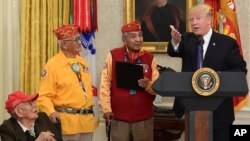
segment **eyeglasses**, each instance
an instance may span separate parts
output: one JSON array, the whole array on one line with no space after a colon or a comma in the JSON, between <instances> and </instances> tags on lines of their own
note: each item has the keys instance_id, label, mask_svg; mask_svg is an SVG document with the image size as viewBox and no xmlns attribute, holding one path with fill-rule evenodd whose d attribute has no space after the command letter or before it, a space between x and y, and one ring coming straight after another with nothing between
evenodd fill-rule
<instances>
[{"instance_id":1,"label":"eyeglasses","mask_svg":"<svg viewBox=\"0 0 250 141\"><path fill-rule=\"evenodd\" d=\"M69 40L63 40L66 41L71 41L77 43L81 40L81 36L76 37L75 39Z\"/></svg>"}]
</instances>

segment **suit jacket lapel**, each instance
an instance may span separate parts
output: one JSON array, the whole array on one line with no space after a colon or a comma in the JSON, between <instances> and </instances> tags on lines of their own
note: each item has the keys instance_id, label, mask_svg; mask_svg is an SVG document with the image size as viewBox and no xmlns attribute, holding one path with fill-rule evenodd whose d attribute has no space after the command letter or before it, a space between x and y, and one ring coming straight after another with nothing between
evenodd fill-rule
<instances>
[{"instance_id":1,"label":"suit jacket lapel","mask_svg":"<svg viewBox=\"0 0 250 141\"><path fill-rule=\"evenodd\" d=\"M197 70L197 56L198 48L197 50L198 46L198 37L197 36L193 34L193 36L191 36L192 38L190 42L191 54L195 54L190 57L192 57L191 61L192 59L192 70Z\"/></svg>"},{"instance_id":2,"label":"suit jacket lapel","mask_svg":"<svg viewBox=\"0 0 250 141\"><path fill-rule=\"evenodd\" d=\"M13 130L16 130L16 132L20 141L26 141L26 139L27 141L26 136L23 130L20 125L19 125L17 121L13 121L15 122L13 123L16 128Z\"/></svg>"},{"instance_id":3,"label":"suit jacket lapel","mask_svg":"<svg viewBox=\"0 0 250 141\"><path fill-rule=\"evenodd\" d=\"M40 126L39 129L36 123L34 128L36 135L37 138L38 136L41 132L42 131Z\"/></svg>"},{"instance_id":4,"label":"suit jacket lapel","mask_svg":"<svg viewBox=\"0 0 250 141\"><path fill-rule=\"evenodd\" d=\"M35 121L35 125L34 127L36 134L37 137L42 131L49 131L49 128L43 124L40 120L40 118L39 118Z\"/></svg>"},{"instance_id":5,"label":"suit jacket lapel","mask_svg":"<svg viewBox=\"0 0 250 141\"><path fill-rule=\"evenodd\" d=\"M38 118L35 123L34 130L35 128L36 136L37 136L43 131L47 131L47 129L45 129L45 126L39 122Z\"/></svg>"},{"instance_id":6,"label":"suit jacket lapel","mask_svg":"<svg viewBox=\"0 0 250 141\"><path fill-rule=\"evenodd\" d=\"M205 57L203 61L203 67L204 67L208 66L206 65L209 64L209 59L210 61L213 57L213 53L215 53L214 49L216 49L216 47L217 37L218 37L216 32L214 31L213 31L210 41L208 45L207 51L206 52Z\"/></svg>"}]
</instances>

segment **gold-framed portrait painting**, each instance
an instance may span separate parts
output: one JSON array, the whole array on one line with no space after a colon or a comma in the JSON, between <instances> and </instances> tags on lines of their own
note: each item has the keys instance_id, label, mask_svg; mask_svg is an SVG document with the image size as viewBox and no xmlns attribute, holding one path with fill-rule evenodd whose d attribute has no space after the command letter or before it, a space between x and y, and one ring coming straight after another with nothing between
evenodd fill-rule
<instances>
[{"instance_id":1,"label":"gold-framed portrait painting","mask_svg":"<svg viewBox=\"0 0 250 141\"><path fill-rule=\"evenodd\" d=\"M144 41L143 46L144 49L150 52L159 53L167 53L167 45L171 38L170 34L171 30L169 26L172 25L178 30L182 33L189 31L189 26L186 18L188 9L193 5L196 4L196 0L124 0L124 24L135 20L140 21L143 34Z\"/></svg>"}]
</instances>

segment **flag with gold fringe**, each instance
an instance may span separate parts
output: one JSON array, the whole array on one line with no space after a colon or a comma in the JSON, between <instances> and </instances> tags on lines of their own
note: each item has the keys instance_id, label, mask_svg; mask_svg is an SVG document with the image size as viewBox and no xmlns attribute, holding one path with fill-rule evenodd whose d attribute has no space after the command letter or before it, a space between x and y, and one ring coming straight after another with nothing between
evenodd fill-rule
<instances>
[{"instance_id":1,"label":"flag with gold fringe","mask_svg":"<svg viewBox=\"0 0 250 141\"><path fill-rule=\"evenodd\" d=\"M243 55L241 43L239 30L237 18L236 7L234 0L204 0L204 3L211 7L213 19L212 20L212 25L213 29L223 34L230 36L236 40L239 46L240 53L243 57ZM235 111L239 111L242 107L246 105L247 101L247 96L243 97L234 97L234 107Z\"/></svg>"},{"instance_id":2,"label":"flag with gold fringe","mask_svg":"<svg viewBox=\"0 0 250 141\"><path fill-rule=\"evenodd\" d=\"M95 0L74 0L73 3L73 14L74 24L78 25L81 32L87 32L87 33L91 32L95 32L97 29L97 1Z\"/></svg>"}]
</instances>

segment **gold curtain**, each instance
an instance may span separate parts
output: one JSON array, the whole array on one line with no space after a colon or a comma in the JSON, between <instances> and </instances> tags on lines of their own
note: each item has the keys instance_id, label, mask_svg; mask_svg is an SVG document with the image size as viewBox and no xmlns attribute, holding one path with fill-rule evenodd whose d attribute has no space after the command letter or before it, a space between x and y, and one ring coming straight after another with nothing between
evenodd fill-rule
<instances>
[{"instance_id":1,"label":"gold curtain","mask_svg":"<svg viewBox=\"0 0 250 141\"><path fill-rule=\"evenodd\" d=\"M22 0L21 25L21 38L20 71L20 89L28 94L35 93L38 89L40 78L40 74L44 65L45 65L48 59L55 55L58 51L58 47L56 38L52 31L60 25L62 24L63 20L63 4L64 0Z\"/></svg>"}]
</instances>

